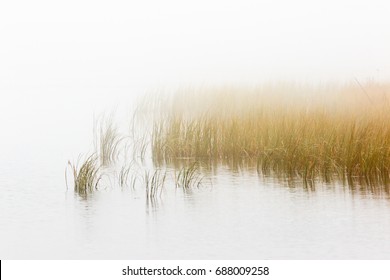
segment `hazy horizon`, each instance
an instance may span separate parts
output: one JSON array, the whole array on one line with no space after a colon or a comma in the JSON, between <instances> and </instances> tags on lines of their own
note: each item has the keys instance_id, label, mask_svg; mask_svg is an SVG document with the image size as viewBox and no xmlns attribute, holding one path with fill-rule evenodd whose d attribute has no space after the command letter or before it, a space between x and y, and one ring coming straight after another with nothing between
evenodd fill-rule
<instances>
[{"instance_id":1,"label":"hazy horizon","mask_svg":"<svg viewBox=\"0 0 390 280\"><path fill-rule=\"evenodd\" d=\"M4 92L11 90L35 89L40 90L62 88L92 90L96 88L108 91L115 89L136 93L152 89L227 83L249 84L281 80L317 83L358 79L363 82L368 79L379 81L390 81L390 37L386 29L390 24L390 19L387 15L386 1L329 1L323 2L303 1L197 1L193 3L184 3L180 1L145 1L136 4L125 1L84 1L68 1L63 4L46 1L8 1L0 3L0 89Z\"/></svg>"}]
</instances>

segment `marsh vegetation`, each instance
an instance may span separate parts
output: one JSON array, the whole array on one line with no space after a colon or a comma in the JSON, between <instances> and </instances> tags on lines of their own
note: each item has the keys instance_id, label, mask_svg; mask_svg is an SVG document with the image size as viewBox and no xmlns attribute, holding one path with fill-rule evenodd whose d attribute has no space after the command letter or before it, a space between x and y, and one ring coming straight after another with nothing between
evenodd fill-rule
<instances>
[{"instance_id":1,"label":"marsh vegetation","mask_svg":"<svg viewBox=\"0 0 390 280\"><path fill-rule=\"evenodd\" d=\"M125 153L119 166L118 184L122 186L144 186L147 198L161 196L164 185L168 183L185 189L201 186L207 169L212 169L222 164L256 171L258 175L299 181L305 185L312 185L316 182L327 182L338 181L350 186L357 185L387 187L390 179L390 107L388 96L390 86L386 84L367 83L363 85L357 82L341 86L316 86L287 84L267 85L252 88L234 87L191 89L183 89L171 95L147 100L139 106L133 117L128 135L120 135L111 117L101 121L95 132L97 156L89 157L79 169L74 164L70 164L75 180L75 189L93 190L99 180L98 171L115 165L121 153Z\"/></svg>"},{"instance_id":2,"label":"marsh vegetation","mask_svg":"<svg viewBox=\"0 0 390 280\"><path fill-rule=\"evenodd\" d=\"M388 99L389 86L374 84L352 84L341 87L317 87L285 85L243 89L238 88L211 89L200 91L183 91L173 96L170 102L164 106L166 109L159 120L154 123L152 138L153 161L158 164L165 164L183 158L201 162L230 163L255 166L260 175L275 174L311 181L318 179L329 181L336 178L351 184L357 178L368 184L381 184L385 185L389 182L390 154L390 110Z\"/></svg>"}]
</instances>

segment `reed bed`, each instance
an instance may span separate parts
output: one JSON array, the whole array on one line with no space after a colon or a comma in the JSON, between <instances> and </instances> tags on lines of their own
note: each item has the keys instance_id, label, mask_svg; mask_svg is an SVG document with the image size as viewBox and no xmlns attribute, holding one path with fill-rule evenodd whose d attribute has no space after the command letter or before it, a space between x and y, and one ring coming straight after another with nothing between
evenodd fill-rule
<instances>
[{"instance_id":1,"label":"reed bed","mask_svg":"<svg viewBox=\"0 0 390 280\"><path fill-rule=\"evenodd\" d=\"M178 159L188 158L198 161L220 162L225 161L238 162L243 161L252 162L260 174L276 173L308 180L320 179L328 181L336 177L350 184L358 178L369 184L388 184L390 167L390 107L388 101L390 85L369 83L364 84L357 83L341 86L330 86L314 87L298 85L267 86L256 88L226 88L183 91L176 94L162 107L166 109L154 123L152 134L152 154L155 164L165 164Z\"/></svg>"}]
</instances>

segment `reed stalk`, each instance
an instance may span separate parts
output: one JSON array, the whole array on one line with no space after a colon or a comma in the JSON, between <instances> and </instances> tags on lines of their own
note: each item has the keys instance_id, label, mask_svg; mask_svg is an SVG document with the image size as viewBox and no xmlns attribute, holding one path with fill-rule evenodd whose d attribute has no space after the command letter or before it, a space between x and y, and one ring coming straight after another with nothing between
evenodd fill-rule
<instances>
[{"instance_id":1,"label":"reed stalk","mask_svg":"<svg viewBox=\"0 0 390 280\"><path fill-rule=\"evenodd\" d=\"M199 170L198 163L195 162L189 166L185 166L181 168L175 176L176 186L178 188L182 188L185 190L189 189L193 187L199 187L202 183L203 177L200 172Z\"/></svg>"},{"instance_id":2,"label":"reed stalk","mask_svg":"<svg viewBox=\"0 0 390 280\"><path fill-rule=\"evenodd\" d=\"M150 171L145 171L144 176L144 181L146 193L146 198L149 199L154 199L159 196L161 196L162 192L165 182L167 173L159 169L155 169L153 173L150 173Z\"/></svg>"},{"instance_id":3,"label":"reed stalk","mask_svg":"<svg viewBox=\"0 0 390 280\"><path fill-rule=\"evenodd\" d=\"M101 166L106 167L114 164L117 160L119 156L121 147L121 142L125 139L119 133L117 128L114 123L112 115L107 118L101 117L95 124L94 132L95 138L95 146L100 162Z\"/></svg>"}]
</instances>

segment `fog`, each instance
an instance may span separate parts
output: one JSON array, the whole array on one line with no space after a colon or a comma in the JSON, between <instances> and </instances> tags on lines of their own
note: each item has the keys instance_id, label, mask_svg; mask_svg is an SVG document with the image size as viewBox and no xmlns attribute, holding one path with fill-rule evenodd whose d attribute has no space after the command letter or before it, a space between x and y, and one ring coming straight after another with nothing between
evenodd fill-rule
<instances>
[{"instance_id":1,"label":"fog","mask_svg":"<svg viewBox=\"0 0 390 280\"><path fill-rule=\"evenodd\" d=\"M0 5L0 86L1 90L28 88L62 88L111 90L117 88L134 92L156 88L206 84L237 83L251 84L269 80L292 80L313 82L375 79L384 80L390 76L390 36L388 32L390 20L387 1L374 0L348 1L288 1L284 0L270 1L195 1L188 3L180 1L73 1L3 1Z\"/></svg>"},{"instance_id":2,"label":"fog","mask_svg":"<svg viewBox=\"0 0 390 280\"><path fill-rule=\"evenodd\" d=\"M115 121L127 136L131 113L128 109L139 95L183 88L233 85L240 89L263 83L280 81L310 83L384 81L390 81L390 22L388 1L372 0L344 1L233 0L217 1L210 0L184 1L73 0L63 1L37 0L0 0L0 193L0 258L105 258L210 258L290 258L381 258L388 256L390 223L382 220L382 213L388 211L388 201L360 198L342 188L329 192L310 193L302 190L259 184L257 177L221 179L221 188L212 188L213 193L200 192L196 197L167 195L166 208L150 215L142 200L120 192L99 192L90 200L77 197L66 187L64 176L68 161L74 162L93 152L93 127L95 118L115 110ZM200 236L207 247L198 245Z\"/></svg>"},{"instance_id":3,"label":"fog","mask_svg":"<svg viewBox=\"0 0 390 280\"><path fill-rule=\"evenodd\" d=\"M172 1L93 1L83 0L58 2L37 0L33 1L0 1L0 114L2 126L11 136L8 142L13 143L24 135L36 134L39 140L43 134L37 131L37 124L44 125L42 130L47 132L47 127L73 125L77 122L81 130L91 126L92 116L125 102L126 97L152 91L175 89L179 87L190 87L231 84L248 86L266 81L292 81L318 83L333 81L340 82L358 80L362 83L367 80L387 81L390 76L390 36L388 30L390 23L386 1L288 1L284 0L270 1Z\"/></svg>"}]
</instances>

